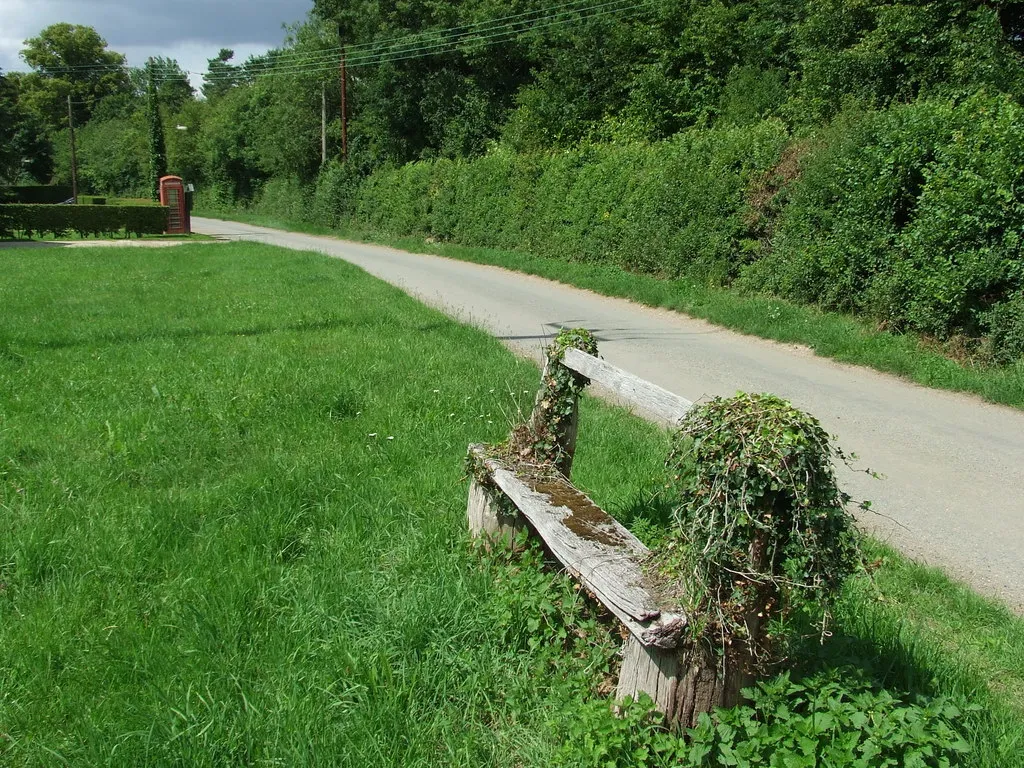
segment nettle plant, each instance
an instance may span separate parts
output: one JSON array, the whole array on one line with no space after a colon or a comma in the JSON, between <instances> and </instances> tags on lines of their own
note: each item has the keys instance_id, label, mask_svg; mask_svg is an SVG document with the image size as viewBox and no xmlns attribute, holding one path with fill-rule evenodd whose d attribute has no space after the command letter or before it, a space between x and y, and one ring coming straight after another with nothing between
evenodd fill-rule
<instances>
[{"instance_id":1,"label":"nettle plant","mask_svg":"<svg viewBox=\"0 0 1024 768\"><path fill-rule=\"evenodd\" d=\"M737 659L749 672L762 671L774 660L773 627L784 626L796 611L810 614L820 622L824 633L830 604L846 578L862 567L859 535L847 507L850 498L837 487L832 460L848 458L832 444L817 420L773 395L741 394L731 398L717 398L690 410L675 438L668 462L672 475L672 489L679 503L675 510L675 528L658 560L661 572L676 582L693 622L694 639Z\"/></svg>"}]
</instances>

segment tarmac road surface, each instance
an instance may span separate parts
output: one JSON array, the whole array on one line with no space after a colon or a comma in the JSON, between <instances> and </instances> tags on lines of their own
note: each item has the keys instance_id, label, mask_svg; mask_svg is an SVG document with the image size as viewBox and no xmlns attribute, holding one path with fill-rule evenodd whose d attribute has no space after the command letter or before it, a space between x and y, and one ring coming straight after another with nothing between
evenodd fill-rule
<instances>
[{"instance_id":1,"label":"tarmac road surface","mask_svg":"<svg viewBox=\"0 0 1024 768\"><path fill-rule=\"evenodd\" d=\"M832 362L802 348L745 336L678 313L650 308L507 270L324 237L291 233L238 223L193 218L195 232L324 253L352 263L457 318L482 327L517 350L539 359L542 345L562 327L587 327L598 335L601 355L612 363L691 400L741 391L774 393L817 416L846 452L857 453L861 464L884 475L881 480L840 467L841 485L857 499L871 499L876 513L859 513L860 522L872 533L920 561L936 565L985 594L1002 598L1015 612L1024 613L1024 412L983 402L978 397L928 389L873 370Z\"/></svg>"}]
</instances>

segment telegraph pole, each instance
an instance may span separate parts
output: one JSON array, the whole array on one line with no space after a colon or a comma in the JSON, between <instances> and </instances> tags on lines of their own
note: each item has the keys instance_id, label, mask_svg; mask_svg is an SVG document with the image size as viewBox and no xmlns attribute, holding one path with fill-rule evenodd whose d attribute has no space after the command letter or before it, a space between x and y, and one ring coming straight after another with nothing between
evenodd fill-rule
<instances>
[{"instance_id":1,"label":"telegraph pole","mask_svg":"<svg viewBox=\"0 0 1024 768\"><path fill-rule=\"evenodd\" d=\"M321 126L321 165L326 164L327 160L327 112L326 89L326 85L322 83L322 95Z\"/></svg>"},{"instance_id":2,"label":"telegraph pole","mask_svg":"<svg viewBox=\"0 0 1024 768\"><path fill-rule=\"evenodd\" d=\"M71 161L71 172L73 197L73 201L77 206L78 198L77 167L76 147L71 96L69 93L67 97L68 113L68 119L70 139Z\"/></svg>"},{"instance_id":3,"label":"telegraph pole","mask_svg":"<svg viewBox=\"0 0 1024 768\"><path fill-rule=\"evenodd\" d=\"M347 87L346 64L346 53L344 45L342 43L341 52L340 72L341 90L341 116L342 148L342 159L347 161Z\"/></svg>"}]
</instances>

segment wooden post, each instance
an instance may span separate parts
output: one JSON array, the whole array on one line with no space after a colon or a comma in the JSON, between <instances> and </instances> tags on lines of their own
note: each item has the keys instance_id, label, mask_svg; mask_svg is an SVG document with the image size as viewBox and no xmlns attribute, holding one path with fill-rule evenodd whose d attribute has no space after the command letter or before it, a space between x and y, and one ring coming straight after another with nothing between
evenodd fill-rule
<instances>
[{"instance_id":1,"label":"wooden post","mask_svg":"<svg viewBox=\"0 0 1024 768\"><path fill-rule=\"evenodd\" d=\"M742 701L742 689L753 686L757 679L757 660L750 641L763 645L764 619L775 596L771 585L760 585L756 590L757 596L743 617L745 632L721 647L713 647L707 638L689 639L670 651L643 645L632 635L625 643L617 697L619 701L628 697L635 700L641 693L647 693L670 724L683 728L695 727L701 713L737 706ZM762 533L751 545L751 560L759 570L766 568L767 537Z\"/></svg>"},{"instance_id":2,"label":"wooden post","mask_svg":"<svg viewBox=\"0 0 1024 768\"><path fill-rule=\"evenodd\" d=\"M559 446L559 457L554 466L566 479L570 479L578 432L578 396L573 401L572 413L566 422L560 424L554 436ZM549 408L553 405L548 398L549 394L547 382L552 364L561 365L560 361L553 363L546 357L541 377L541 384L535 399L535 403L527 426L531 435L540 435L547 429L550 422Z\"/></svg>"},{"instance_id":3,"label":"wooden post","mask_svg":"<svg viewBox=\"0 0 1024 768\"><path fill-rule=\"evenodd\" d=\"M679 653L677 649L666 649L643 645L636 636L631 634L625 642L623 648L623 658L615 700L621 702L628 698L636 701L643 693L651 697L658 711L664 714L668 722L674 721L678 683Z\"/></svg>"},{"instance_id":4,"label":"wooden post","mask_svg":"<svg viewBox=\"0 0 1024 768\"><path fill-rule=\"evenodd\" d=\"M722 658L720 649L713 649L700 642L688 642L675 649L665 649L644 645L632 634L625 642L616 699L619 703L627 698L635 700L644 693L651 697L658 711L663 713L668 724L681 728L695 727L701 714L719 708L735 707L742 701L742 689L753 685L755 680L745 649L729 650Z\"/></svg>"},{"instance_id":5,"label":"wooden post","mask_svg":"<svg viewBox=\"0 0 1024 768\"><path fill-rule=\"evenodd\" d=\"M321 166L327 163L327 115L326 85L322 83L321 90Z\"/></svg>"},{"instance_id":6,"label":"wooden post","mask_svg":"<svg viewBox=\"0 0 1024 768\"><path fill-rule=\"evenodd\" d=\"M67 95L68 118L71 159L71 174L73 197L73 201L77 206L78 200L77 158L75 132L71 95Z\"/></svg>"},{"instance_id":7,"label":"wooden post","mask_svg":"<svg viewBox=\"0 0 1024 768\"><path fill-rule=\"evenodd\" d=\"M340 73L341 115L341 138L342 148L341 155L343 161L347 160L348 152L348 143L347 139L348 127L347 100L347 82L346 59L346 51L343 44L341 50Z\"/></svg>"},{"instance_id":8,"label":"wooden post","mask_svg":"<svg viewBox=\"0 0 1024 768\"><path fill-rule=\"evenodd\" d=\"M511 544L517 535L525 526L521 516L506 514L502 511L495 494L501 492L490 490L471 477L467 508L467 518L471 534L475 538L483 538L488 546L501 540Z\"/></svg>"}]
</instances>

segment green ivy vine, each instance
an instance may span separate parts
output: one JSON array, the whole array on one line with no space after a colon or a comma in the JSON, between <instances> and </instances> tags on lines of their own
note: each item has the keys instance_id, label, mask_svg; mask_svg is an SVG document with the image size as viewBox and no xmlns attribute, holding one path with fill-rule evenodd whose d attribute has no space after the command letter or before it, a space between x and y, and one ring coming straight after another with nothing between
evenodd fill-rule
<instances>
[{"instance_id":1,"label":"green ivy vine","mask_svg":"<svg viewBox=\"0 0 1024 768\"><path fill-rule=\"evenodd\" d=\"M672 475L671 487L678 504L674 511L675 527L658 562L660 572L678 582L692 616L702 617L694 631L712 639L718 648L739 640L758 658L766 661L771 657L769 621L787 619L795 610L806 611L825 622L829 601L837 594L845 579L861 567L860 539L847 505L851 498L837 487L832 458L847 459L833 445L817 420L776 396L743 393L731 398L716 398L691 410L681 424L667 463Z\"/></svg>"},{"instance_id":2,"label":"green ivy vine","mask_svg":"<svg viewBox=\"0 0 1024 768\"><path fill-rule=\"evenodd\" d=\"M561 361L566 349L574 348L596 357L598 351L595 337L584 328L562 330L546 351L547 360L533 412L527 422L514 428L502 452L517 462L543 466L552 466L566 476L571 462L570 450L573 440L570 434L579 395L590 382L587 378L562 365Z\"/></svg>"}]
</instances>

